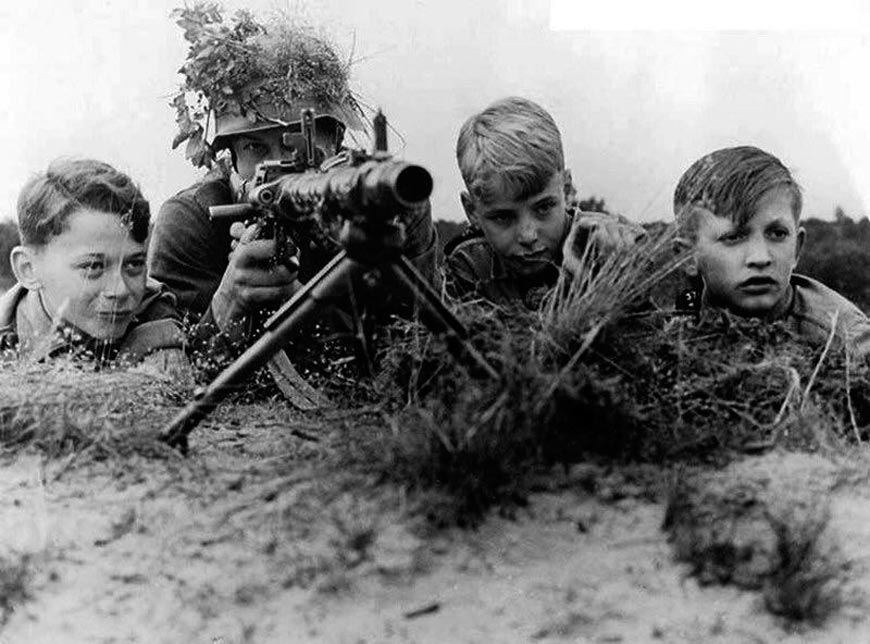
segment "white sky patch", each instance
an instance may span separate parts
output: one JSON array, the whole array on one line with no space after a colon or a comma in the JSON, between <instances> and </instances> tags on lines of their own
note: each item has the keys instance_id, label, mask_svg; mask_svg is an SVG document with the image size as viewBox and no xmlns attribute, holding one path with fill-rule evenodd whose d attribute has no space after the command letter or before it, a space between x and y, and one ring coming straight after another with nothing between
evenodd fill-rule
<instances>
[{"instance_id":1,"label":"white sky patch","mask_svg":"<svg viewBox=\"0 0 870 644\"><path fill-rule=\"evenodd\" d=\"M622 29L652 12L677 29L666 0L636 10L619 0L593 3L582 0L378 0L304 0L303 7L312 20L332 34L344 53L353 52L352 85L372 107L381 107L400 134L391 137L391 149L428 168L434 176L433 211L436 218L463 219L458 195L463 186L455 161L456 136L464 119L505 95L526 95L552 112L563 134L567 156L582 194L603 197L610 206L629 216L652 220L668 215L670 195L682 171L701 154L725 145L750 142L768 148L797 170L806 189L808 215L829 217L838 203L854 216L870 208L870 90L865 80L870 53L870 37L867 33L782 32L730 36L704 31L579 31L607 19ZM155 213L164 200L202 175L169 145L177 129L169 100L177 88L187 45L169 13L185 0L31 0L0 2L0 86L4 118L0 119L0 218L14 217L18 192L28 177L59 156L93 157L111 163L138 180ZM244 5L257 12L298 6L301 0L226 0L227 14ZM806 12L802 2L778 14L787 21ZM839 0L823 4L857 28L862 22L836 10ZM855 2L861 17L870 10ZM694 0L707 13L711 4Z\"/></svg>"},{"instance_id":2,"label":"white sky patch","mask_svg":"<svg viewBox=\"0 0 870 644\"><path fill-rule=\"evenodd\" d=\"M606 0L550 0L550 27L554 30L770 30L807 30L811 31L836 30L867 32L870 28L870 5L863 0L827 0L823 2L803 2L792 0L729 0L725 2L705 2L701 0Z\"/></svg>"}]
</instances>

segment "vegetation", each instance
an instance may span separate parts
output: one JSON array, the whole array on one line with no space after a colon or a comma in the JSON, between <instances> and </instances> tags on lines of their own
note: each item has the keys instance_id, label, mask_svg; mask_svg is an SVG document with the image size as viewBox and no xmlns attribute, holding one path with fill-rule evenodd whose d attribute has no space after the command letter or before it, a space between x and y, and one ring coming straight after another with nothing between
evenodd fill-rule
<instances>
[{"instance_id":1,"label":"vegetation","mask_svg":"<svg viewBox=\"0 0 870 644\"><path fill-rule=\"evenodd\" d=\"M173 149L187 140L186 157L196 166L211 166L214 156L205 139L209 126L209 120L215 113L226 115L255 116L263 103L280 106L295 106L300 98L312 99L320 104L339 105L361 113L359 105L348 89L349 62L338 59L332 45L310 27L289 23L285 17L278 16L268 21L260 21L249 11L242 9L226 20L218 3L198 1L172 12L184 33L184 38L190 44L186 61L179 71L186 79L172 102L179 130L172 144Z\"/></svg>"}]
</instances>

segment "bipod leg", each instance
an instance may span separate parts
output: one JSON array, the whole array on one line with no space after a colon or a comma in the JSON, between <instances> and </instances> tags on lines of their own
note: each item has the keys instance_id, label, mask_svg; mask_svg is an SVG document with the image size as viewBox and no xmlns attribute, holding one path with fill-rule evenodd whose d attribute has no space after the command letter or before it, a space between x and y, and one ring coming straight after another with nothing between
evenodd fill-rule
<instances>
[{"instance_id":1,"label":"bipod leg","mask_svg":"<svg viewBox=\"0 0 870 644\"><path fill-rule=\"evenodd\" d=\"M482 373L493 379L499 379L499 374L479 351L470 342L466 328L446 306L432 287L405 256L401 255L396 260L385 263L385 267L397 281L410 291L421 308L421 319L433 333L444 336L449 350L456 359L470 368L473 373Z\"/></svg>"},{"instance_id":2,"label":"bipod leg","mask_svg":"<svg viewBox=\"0 0 870 644\"><path fill-rule=\"evenodd\" d=\"M266 321L262 335L238 358L218 375L209 385L195 394L195 398L161 431L160 438L171 446L178 447L186 453L188 435L229 393L235 389L259 368L266 364L271 357L285 346L292 331L319 309L323 302L333 297L359 268L358 264L352 260L342 251L337 255Z\"/></svg>"}]
</instances>

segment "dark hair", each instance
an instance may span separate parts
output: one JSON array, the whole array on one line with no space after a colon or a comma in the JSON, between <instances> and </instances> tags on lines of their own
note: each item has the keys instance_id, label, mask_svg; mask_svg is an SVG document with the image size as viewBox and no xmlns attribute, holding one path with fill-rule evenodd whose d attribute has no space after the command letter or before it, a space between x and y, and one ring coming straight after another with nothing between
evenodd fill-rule
<instances>
[{"instance_id":1,"label":"dark hair","mask_svg":"<svg viewBox=\"0 0 870 644\"><path fill-rule=\"evenodd\" d=\"M693 163L680 179L674 193L674 210L678 225L682 230L691 230L693 219L693 206L700 206L720 217L727 218L739 226L745 225L756 213L759 202L771 189L782 188L788 190L792 198L792 211L795 221L799 219L802 208L802 197L800 187L784 164L775 156L758 148L749 145L716 150Z\"/></svg>"},{"instance_id":2,"label":"dark hair","mask_svg":"<svg viewBox=\"0 0 870 644\"><path fill-rule=\"evenodd\" d=\"M132 238L142 244L148 237L150 214L149 204L130 177L103 162L90 159L60 159L51 163L46 171L30 179L21 190L17 205L18 223L23 245L44 246L54 237L61 234L67 229L69 217L79 209L91 209L118 215L130 231Z\"/></svg>"},{"instance_id":3,"label":"dark hair","mask_svg":"<svg viewBox=\"0 0 870 644\"><path fill-rule=\"evenodd\" d=\"M516 199L524 199L543 190L556 172L564 170L564 156L560 132L552 116L536 102L520 97L508 97L495 102L463 123L458 137L456 155L461 174L471 196L489 203L501 195L507 194Z\"/></svg>"}]
</instances>

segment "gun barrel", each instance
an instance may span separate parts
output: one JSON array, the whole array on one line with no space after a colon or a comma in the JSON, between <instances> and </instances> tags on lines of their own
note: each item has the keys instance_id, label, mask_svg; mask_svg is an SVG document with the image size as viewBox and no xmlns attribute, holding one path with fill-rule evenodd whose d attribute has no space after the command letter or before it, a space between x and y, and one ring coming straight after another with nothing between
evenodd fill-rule
<instances>
[{"instance_id":1,"label":"gun barrel","mask_svg":"<svg viewBox=\"0 0 870 644\"><path fill-rule=\"evenodd\" d=\"M356 166L337 167L324 172L309 172L288 174L274 181L254 188L249 195L249 201L257 207L274 207L285 217L294 218L316 210L340 215L361 214L377 219L387 220L407 209L424 203L431 194L433 187L432 175L423 166L395 160L371 160Z\"/></svg>"},{"instance_id":2,"label":"gun barrel","mask_svg":"<svg viewBox=\"0 0 870 644\"><path fill-rule=\"evenodd\" d=\"M251 218L256 215L256 208L250 204L244 203L238 204L211 206L209 208L209 218L213 221L243 221Z\"/></svg>"}]
</instances>

